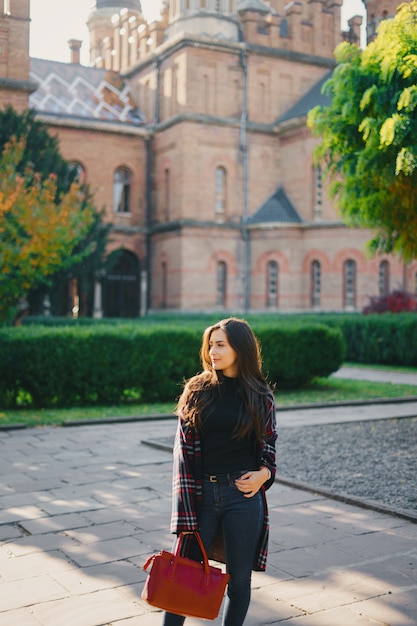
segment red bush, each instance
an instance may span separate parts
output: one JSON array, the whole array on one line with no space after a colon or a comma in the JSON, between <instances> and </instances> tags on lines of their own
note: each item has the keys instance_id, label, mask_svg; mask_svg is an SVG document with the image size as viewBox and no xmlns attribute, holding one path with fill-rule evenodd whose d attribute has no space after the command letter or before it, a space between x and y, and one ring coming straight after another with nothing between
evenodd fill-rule
<instances>
[{"instance_id":1,"label":"red bush","mask_svg":"<svg viewBox=\"0 0 417 626\"><path fill-rule=\"evenodd\" d=\"M392 313L409 312L417 312L417 296L413 294L400 290L396 290L385 296L378 296L370 297L370 304L363 308L363 313L366 314L390 312Z\"/></svg>"}]
</instances>

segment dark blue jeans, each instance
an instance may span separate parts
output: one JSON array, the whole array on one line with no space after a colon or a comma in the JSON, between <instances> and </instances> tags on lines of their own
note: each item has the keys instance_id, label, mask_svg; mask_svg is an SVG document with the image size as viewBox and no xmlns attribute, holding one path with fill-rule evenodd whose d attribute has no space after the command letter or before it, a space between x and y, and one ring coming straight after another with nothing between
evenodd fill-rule
<instances>
[{"instance_id":1,"label":"dark blue jeans","mask_svg":"<svg viewBox=\"0 0 417 626\"><path fill-rule=\"evenodd\" d=\"M260 491L251 498L247 498L234 486L234 481L215 483L205 480L203 487L203 500L201 514L200 534L204 545L208 550L215 536L218 525L222 525L225 545L226 561L226 568L230 576L222 622L223 626L242 626L244 622L249 606L251 593L251 572L262 527L264 514L262 497ZM170 613L164 613L163 626L182 626L186 618Z\"/></svg>"}]
</instances>

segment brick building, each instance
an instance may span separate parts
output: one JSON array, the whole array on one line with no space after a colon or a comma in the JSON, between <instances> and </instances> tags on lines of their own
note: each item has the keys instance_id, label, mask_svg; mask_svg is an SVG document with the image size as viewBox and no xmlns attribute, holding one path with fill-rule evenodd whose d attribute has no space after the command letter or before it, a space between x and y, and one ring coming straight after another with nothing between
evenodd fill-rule
<instances>
[{"instance_id":1,"label":"brick building","mask_svg":"<svg viewBox=\"0 0 417 626\"><path fill-rule=\"evenodd\" d=\"M371 234L344 226L327 197L319 169L314 168L312 155L315 142L305 124L308 110L324 100L320 88L334 66L333 49L344 38L358 43L361 17L351 18L348 32L341 32L341 0L307 0L289 3L285 0L165 0L159 21L149 24L143 17L139 0L97 0L87 20L90 33L90 68L79 65L80 42L72 40L70 64L28 58L29 0L9 0L4 16L0 16L0 104L10 102L21 110L28 101L59 139L63 157L77 164L94 192L96 205L106 207L106 218L114 224L111 249L124 249L111 273L97 281L94 292L94 315L133 317L148 310L213 311L257 311L360 310L368 301L368 297L400 287L416 291L417 263L404 267L392 257L367 258L364 247ZM393 16L398 2L367 0L368 36L373 37L378 20ZM72 285L71 297L77 297L76 286Z\"/></svg>"}]
</instances>

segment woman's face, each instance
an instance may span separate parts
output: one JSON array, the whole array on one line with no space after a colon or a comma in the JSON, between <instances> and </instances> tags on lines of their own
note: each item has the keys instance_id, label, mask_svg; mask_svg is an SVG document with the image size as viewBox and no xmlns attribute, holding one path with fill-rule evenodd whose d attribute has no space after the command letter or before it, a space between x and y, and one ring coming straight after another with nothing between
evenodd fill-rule
<instances>
[{"instance_id":1,"label":"woman's face","mask_svg":"<svg viewBox=\"0 0 417 626\"><path fill-rule=\"evenodd\" d=\"M238 373L237 358L237 354L230 345L225 331L221 329L212 330L209 341L209 353L213 369L223 371L223 374L228 377L237 377Z\"/></svg>"}]
</instances>

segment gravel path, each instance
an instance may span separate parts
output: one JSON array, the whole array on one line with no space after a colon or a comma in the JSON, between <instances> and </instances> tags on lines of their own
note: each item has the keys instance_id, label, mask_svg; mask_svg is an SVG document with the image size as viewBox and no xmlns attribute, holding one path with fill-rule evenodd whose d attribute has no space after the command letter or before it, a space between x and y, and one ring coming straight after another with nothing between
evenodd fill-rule
<instances>
[{"instance_id":1,"label":"gravel path","mask_svg":"<svg viewBox=\"0 0 417 626\"><path fill-rule=\"evenodd\" d=\"M413 418L391 419L350 423L317 425L286 428L280 427L277 449L278 474L283 477L315 487L320 487L333 493L344 494L366 500L370 500L395 508L407 509L417 512L417 417Z\"/></svg>"},{"instance_id":2,"label":"gravel path","mask_svg":"<svg viewBox=\"0 0 417 626\"><path fill-rule=\"evenodd\" d=\"M285 427L281 425L278 429L279 436L277 444L277 475L281 478L341 496L345 496L382 505L391 509L400 509L411 512L413 516L417 516L417 417L389 419ZM149 441L152 445L162 446L168 450L172 449L173 436Z\"/></svg>"}]
</instances>

